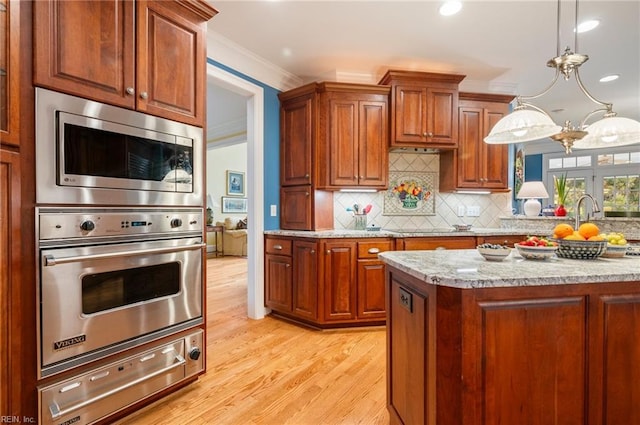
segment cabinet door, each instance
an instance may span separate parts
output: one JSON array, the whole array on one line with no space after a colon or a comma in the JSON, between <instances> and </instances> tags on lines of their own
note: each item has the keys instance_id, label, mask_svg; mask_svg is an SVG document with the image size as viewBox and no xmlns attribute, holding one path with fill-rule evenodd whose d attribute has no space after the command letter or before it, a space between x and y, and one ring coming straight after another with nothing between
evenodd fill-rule
<instances>
[{"instance_id":1,"label":"cabinet door","mask_svg":"<svg viewBox=\"0 0 640 425\"><path fill-rule=\"evenodd\" d=\"M459 136L457 162L458 166L457 181L457 187L468 188L478 188L482 186L481 178L481 174L485 167L484 165L485 157L478 154L480 149L480 143L484 144L481 139L483 120L483 109L474 107L461 107L459 111Z\"/></svg>"},{"instance_id":2,"label":"cabinet door","mask_svg":"<svg viewBox=\"0 0 640 425\"><path fill-rule=\"evenodd\" d=\"M19 50L21 33L19 28L20 10L20 2L1 0L0 4L4 8L0 12L0 54L0 129L1 143L16 146L20 145L19 129L20 107L20 98L19 93L21 73L19 67ZM28 71L25 75L29 75Z\"/></svg>"},{"instance_id":3,"label":"cabinet door","mask_svg":"<svg viewBox=\"0 0 640 425\"><path fill-rule=\"evenodd\" d=\"M20 222L21 218L20 209L20 159L18 153L1 150L0 155L0 231L1 236L0 242L0 307L3 318L0 322L0 364L4 365L0 369L0 412L4 415L17 415L20 409L19 401L21 387L19 378L22 372L18 370L12 371L11 364L19 364L16 358L11 358L13 352L17 357L20 351L16 349L21 339L20 334L20 326L25 324L20 320L20 307L24 301L20 299L21 269L21 262L20 255L21 245Z\"/></svg>"},{"instance_id":4,"label":"cabinet door","mask_svg":"<svg viewBox=\"0 0 640 425\"><path fill-rule=\"evenodd\" d=\"M395 99L394 136L391 142L391 146L402 146L408 143L413 144L421 145L425 143L427 133L426 122L427 91L425 87L408 85L397 85L395 88Z\"/></svg>"},{"instance_id":5,"label":"cabinet door","mask_svg":"<svg viewBox=\"0 0 640 425\"><path fill-rule=\"evenodd\" d=\"M426 140L427 144L432 144L452 147L456 147L458 142L458 91L453 89L433 88L427 89L427 101L426 112L427 116L426 127Z\"/></svg>"},{"instance_id":6,"label":"cabinet door","mask_svg":"<svg viewBox=\"0 0 640 425\"><path fill-rule=\"evenodd\" d=\"M355 242L341 241L330 241L324 243L324 279L323 283L324 287L324 320L328 322L333 321L337 321L352 320L356 318L356 298L357 290L356 276L357 246Z\"/></svg>"},{"instance_id":7,"label":"cabinet door","mask_svg":"<svg viewBox=\"0 0 640 425\"><path fill-rule=\"evenodd\" d=\"M265 255L265 305L274 310L288 313L292 311L292 278L291 257L274 255Z\"/></svg>"},{"instance_id":8,"label":"cabinet door","mask_svg":"<svg viewBox=\"0 0 640 425\"><path fill-rule=\"evenodd\" d=\"M511 299L478 300L472 317L475 340L469 342L468 347L474 347L463 362L462 370L467 388L482 388L484 394L469 392L463 399L463 405L470 406L479 403L478 409L470 409L474 417L469 423L504 424L522 423L524 417L530 425L565 424L586 424L587 400L587 309L586 296L549 298L539 297Z\"/></svg>"},{"instance_id":9,"label":"cabinet door","mask_svg":"<svg viewBox=\"0 0 640 425\"><path fill-rule=\"evenodd\" d=\"M293 267L294 271L293 284L293 314L302 318L313 320L317 320L318 316L318 297L319 299L318 286L317 251L317 242L295 241L293 249Z\"/></svg>"},{"instance_id":10,"label":"cabinet door","mask_svg":"<svg viewBox=\"0 0 640 425\"><path fill-rule=\"evenodd\" d=\"M640 295L631 292L593 297L595 307L591 309L593 333L589 337L597 343L590 344L591 364L591 386L589 407L595 422L610 425L640 424L640 392L637 391L640 380L640 349L638 342L640 334Z\"/></svg>"},{"instance_id":11,"label":"cabinet door","mask_svg":"<svg viewBox=\"0 0 640 425\"><path fill-rule=\"evenodd\" d=\"M175 2L137 0L137 87L136 106L138 110L152 114L202 127L205 120L204 112L206 51L206 21Z\"/></svg>"},{"instance_id":12,"label":"cabinet door","mask_svg":"<svg viewBox=\"0 0 640 425\"><path fill-rule=\"evenodd\" d=\"M329 162L330 186L342 186L352 187L358 185L359 172L358 159L359 152L358 148L359 132L359 104L358 100L340 99L333 98L329 100L329 115L326 121L329 128L328 133L330 138L328 142L329 149L327 161Z\"/></svg>"},{"instance_id":13,"label":"cabinet door","mask_svg":"<svg viewBox=\"0 0 640 425\"><path fill-rule=\"evenodd\" d=\"M135 105L134 24L134 2L121 0L79 1L52 0L34 2L34 84L75 95L132 109Z\"/></svg>"},{"instance_id":14,"label":"cabinet door","mask_svg":"<svg viewBox=\"0 0 640 425\"><path fill-rule=\"evenodd\" d=\"M311 184L312 166L312 141L314 136L313 123L313 94L282 102L280 113L280 121L281 141L280 146L281 186L306 185Z\"/></svg>"},{"instance_id":15,"label":"cabinet door","mask_svg":"<svg viewBox=\"0 0 640 425\"><path fill-rule=\"evenodd\" d=\"M483 130L481 136L478 140L479 153L479 157L483 158L483 171L481 176L483 187L502 189L508 187L508 149L507 145L495 144L497 145L488 144L483 141L484 137L489 134L494 125L504 116L506 107L505 105L499 105L502 110L484 109Z\"/></svg>"},{"instance_id":16,"label":"cabinet door","mask_svg":"<svg viewBox=\"0 0 640 425\"><path fill-rule=\"evenodd\" d=\"M358 259L357 282L358 295L357 304L357 311L358 319L383 319L386 317L385 296L385 266L383 262L378 260L370 260Z\"/></svg>"},{"instance_id":17,"label":"cabinet door","mask_svg":"<svg viewBox=\"0 0 640 425\"><path fill-rule=\"evenodd\" d=\"M280 226L282 229L295 230L312 230L312 207L311 186L291 186L291 187L281 187L281 221Z\"/></svg>"},{"instance_id":18,"label":"cabinet door","mask_svg":"<svg viewBox=\"0 0 640 425\"><path fill-rule=\"evenodd\" d=\"M387 125L388 119L387 102L365 101L359 102L359 125L358 148L357 159L358 157L358 185L362 187L367 187L386 188L388 185L388 134Z\"/></svg>"}]
</instances>

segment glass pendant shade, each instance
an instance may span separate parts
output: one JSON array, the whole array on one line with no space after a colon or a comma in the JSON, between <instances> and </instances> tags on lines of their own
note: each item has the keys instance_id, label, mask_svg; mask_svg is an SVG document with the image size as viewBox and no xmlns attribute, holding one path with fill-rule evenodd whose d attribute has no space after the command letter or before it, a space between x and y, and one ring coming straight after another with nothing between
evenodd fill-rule
<instances>
[{"instance_id":1,"label":"glass pendant shade","mask_svg":"<svg viewBox=\"0 0 640 425\"><path fill-rule=\"evenodd\" d=\"M487 144L505 144L525 142L546 138L561 131L562 127L554 123L550 117L539 111L524 109L516 109L516 110L500 119L494 126L488 136L483 139Z\"/></svg>"},{"instance_id":2,"label":"glass pendant shade","mask_svg":"<svg viewBox=\"0 0 640 425\"><path fill-rule=\"evenodd\" d=\"M583 139L574 143L573 147L576 149L590 149L611 147L628 145L638 143L640 143L640 122L627 118L614 116L612 117L606 117L588 126L585 130L589 133Z\"/></svg>"}]
</instances>

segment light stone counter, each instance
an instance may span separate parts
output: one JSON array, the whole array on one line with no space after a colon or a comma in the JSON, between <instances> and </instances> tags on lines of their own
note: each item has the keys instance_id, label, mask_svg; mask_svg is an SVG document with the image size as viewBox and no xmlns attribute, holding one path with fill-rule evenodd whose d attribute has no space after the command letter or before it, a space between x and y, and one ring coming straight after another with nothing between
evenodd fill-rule
<instances>
[{"instance_id":1,"label":"light stone counter","mask_svg":"<svg viewBox=\"0 0 640 425\"><path fill-rule=\"evenodd\" d=\"M546 261L525 260L514 249L506 259L500 262L488 262L475 250L394 251L380 253L379 257L388 265L430 284L466 289L476 288L556 285L590 283L623 282L640 282L640 256L626 256L622 258L599 258L595 260L577 260L554 257Z\"/></svg>"},{"instance_id":2,"label":"light stone counter","mask_svg":"<svg viewBox=\"0 0 640 425\"><path fill-rule=\"evenodd\" d=\"M528 235L531 231L515 229L493 228L482 228L472 229L468 231L454 231L453 229L441 228L433 229L393 230L367 231L351 230L347 229L343 230L310 231L282 230L271 230L263 232L265 235L312 238L368 238L373 237L386 238L393 237L397 238L416 237L440 237L445 236L449 237L470 236L490 236L513 235Z\"/></svg>"}]
</instances>

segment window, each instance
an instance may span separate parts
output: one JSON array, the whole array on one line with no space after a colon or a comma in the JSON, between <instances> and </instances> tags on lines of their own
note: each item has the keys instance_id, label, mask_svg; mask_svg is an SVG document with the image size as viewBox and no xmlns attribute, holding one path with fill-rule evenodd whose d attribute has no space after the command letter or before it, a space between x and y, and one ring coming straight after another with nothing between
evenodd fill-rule
<instances>
[{"instance_id":1,"label":"window","mask_svg":"<svg viewBox=\"0 0 640 425\"><path fill-rule=\"evenodd\" d=\"M573 152L570 156L561 153L547 154L543 155L543 172L546 177L545 183L550 196L549 202L557 205L557 195L554 188L553 177L566 174L568 192L567 201L565 207L570 214L575 214L575 207L579 197L585 194L591 194L597 200L603 211L640 211L640 148L633 146L623 146L609 151L599 150Z\"/></svg>"}]
</instances>

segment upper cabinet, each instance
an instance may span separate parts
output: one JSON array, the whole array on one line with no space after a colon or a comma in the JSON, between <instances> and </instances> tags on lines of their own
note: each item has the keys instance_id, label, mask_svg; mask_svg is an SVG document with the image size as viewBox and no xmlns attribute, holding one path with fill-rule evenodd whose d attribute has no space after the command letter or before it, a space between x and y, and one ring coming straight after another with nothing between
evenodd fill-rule
<instances>
[{"instance_id":1,"label":"upper cabinet","mask_svg":"<svg viewBox=\"0 0 640 425\"><path fill-rule=\"evenodd\" d=\"M458 85L464 79L465 75L440 74L436 73L389 70L379 83L391 86L391 98L390 147L442 148L449 149L457 147L458 137Z\"/></svg>"},{"instance_id":2,"label":"upper cabinet","mask_svg":"<svg viewBox=\"0 0 640 425\"><path fill-rule=\"evenodd\" d=\"M281 106L281 186L309 184L318 189L333 190L344 188L363 187L377 189L386 189L388 180L388 101L390 88L385 86L325 82L311 84L280 94Z\"/></svg>"},{"instance_id":3,"label":"upper cabinet","mask_svg":"<svg viewBox=\"0 0 640 425\"><path fill-rule=\"evenodd\" d=\"M206 24L217 12L204 1L125 1L121 0L83 1L52 0L35 2L34 11L35 47L34 84L55 90L203 127L205 119L204 101L206 56Z\"/></svg>"},{"instance_id":4,"label":"upper cabinet","mask_svg":"<svg viewBox=\"0 0 640 425\"><path fill-rule=\"evenodd\" d=\"M460 93L459 110L459 136L458 149L453 151L444 151L440 153L440 191L449 191L459 189L502 191L508 190L508 146L503 144L487 144L483 140L497 121L509 112L509 104L513 99L513 95L480 94L474 93Z\"/></svg>"}]
</instances>

